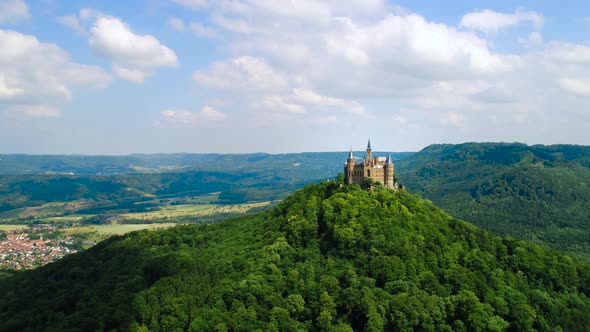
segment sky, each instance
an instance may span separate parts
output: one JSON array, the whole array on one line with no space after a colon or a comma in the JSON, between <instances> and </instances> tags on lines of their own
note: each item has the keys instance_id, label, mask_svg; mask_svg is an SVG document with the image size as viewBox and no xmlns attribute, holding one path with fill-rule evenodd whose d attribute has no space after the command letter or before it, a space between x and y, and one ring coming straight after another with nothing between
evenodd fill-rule
<instances>
[{"instance_id":1,"label":"sky","mask_svg":"<svg viewBox=\"0 0 590 332\"><path fill-rule=\"evenodd\" d=\"M566 7L554 1L303 0L99 0L0 0L0 153L55 154L206 153L293 152L363 150L369 137L376 151L416 151L434 143L491 142L523 142L529 144L590 144L590 7L586 1L569 0Z\"/></svg>"}]
</instances>

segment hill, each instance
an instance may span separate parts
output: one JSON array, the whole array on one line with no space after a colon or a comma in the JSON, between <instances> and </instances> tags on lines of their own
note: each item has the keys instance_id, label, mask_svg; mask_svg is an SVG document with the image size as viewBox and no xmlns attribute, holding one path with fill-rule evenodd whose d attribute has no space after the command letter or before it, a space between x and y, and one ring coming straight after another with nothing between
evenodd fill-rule
<instances>
[{"instance_id":1,"label":"hill","mask_svg":"<svg viewBox=\"0 0 590 332\"><path fill-rule=\"evenodd\" d=\"M466 143L457 145L431 145L407 159L395 164L401 181L413 191L429 199L455 217L471 222L477 226L500 235L508 235L537 242L558 249L590 257L590 171L590 146L557 145L551 146L497 143Z\"/></svg>"},{"instance_id":2,"label":"hill","mask_svg":"<svg viewBox=\"0 0 590 332\"><path fill-rule=\"evenodd\" d=\"M355 185L341 187L335 180L305 187L271 210L212 225L186 225L160 231L142 231L109 239L88 250L35 270L17 273L0 281L0 330L38 331L43 330L73 331L78 330L188 331L315 330L421 330L518 331L531 329L581 331L590 326L590 266L571 257L528 242L498 237L447 215L431 203L403 190L395 192L381 188L365 192Z\"/></svg>"}]
</instances>

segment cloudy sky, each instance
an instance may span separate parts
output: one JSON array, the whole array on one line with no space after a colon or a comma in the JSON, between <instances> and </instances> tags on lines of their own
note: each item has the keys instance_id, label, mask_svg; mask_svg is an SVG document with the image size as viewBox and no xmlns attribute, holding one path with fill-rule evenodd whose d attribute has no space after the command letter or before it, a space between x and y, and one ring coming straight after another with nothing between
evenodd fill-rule
<instances>
[{"instance_id":1,"label":"cloudy sky","mask_svg":"<svg viewBox=\"0 0 590 332\"><path fill-rule=\"evenodd\" d=\"M585 1L571 0L564 7L556 1L527 1L321 0L170 0L130 1L0 0L0 153L42 153L115 154L165 152L267 152L334 151L363 148L368 137L376 150L415 151L433 143L456 143L468 141L498 141L543 144L569 143L590 145L590 8Z\"/></svg>"}]
</instances>

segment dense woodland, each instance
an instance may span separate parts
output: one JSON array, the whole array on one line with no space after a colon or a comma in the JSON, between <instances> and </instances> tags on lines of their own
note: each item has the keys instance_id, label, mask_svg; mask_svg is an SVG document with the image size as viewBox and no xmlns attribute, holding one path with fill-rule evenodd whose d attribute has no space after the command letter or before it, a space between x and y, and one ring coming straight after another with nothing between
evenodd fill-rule
<instances>
[{"instance_id":1,"label":"dense woodland","mask_svg":"<svg viewBox=\"0 0 590 332\"><path fill-rule=\"evenodd\" d=\"M0 281L0 331L39 331L115 330L149 331L248 331L255 330L282 331L315 330L352 331L414 330L435 331L511 331L542 330L585 331L590 324L590 266L571 257L528 242L498 237L448 215L428 201L403 190L396 192L379 187L368 192L355 185L342 186L337 180L305 187L271 210L211 225L186 225L160 231L143 231L109 239L92 248L36 270L17 273Z\"/></svg>"},{"instance_id":2,"label":"dense woodland","mask_svg":"<svg viewBox=\"0 0 590 332\"><path fill-rule=\"evenodd\" d=\"M412 191L429 199L455 217L471 222L477 226L501 235L508 235L533 241L554 248L571 252L590 259L590 170L590 147L567 145L543 146L528 146L524 144L478 143L468 143L457 145L433 145L396 164L402 182Z\"/></svg>"}]
</instances>

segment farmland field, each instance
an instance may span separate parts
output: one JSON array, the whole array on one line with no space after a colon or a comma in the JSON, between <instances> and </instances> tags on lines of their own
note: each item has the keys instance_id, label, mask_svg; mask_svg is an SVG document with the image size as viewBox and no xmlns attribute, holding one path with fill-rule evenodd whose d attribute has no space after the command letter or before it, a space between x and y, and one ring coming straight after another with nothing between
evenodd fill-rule
<instances>
[{"instance_id":1,"label":"farmland field","mask_svg":"<svg viewBox=\"0 0 590 332\"><path fill-rule=\"evenodd\" d=\"M1 225L0 223L0 231L9 231L26 228L28 226L24 225Z\"/></svg>"}]
</instances>

